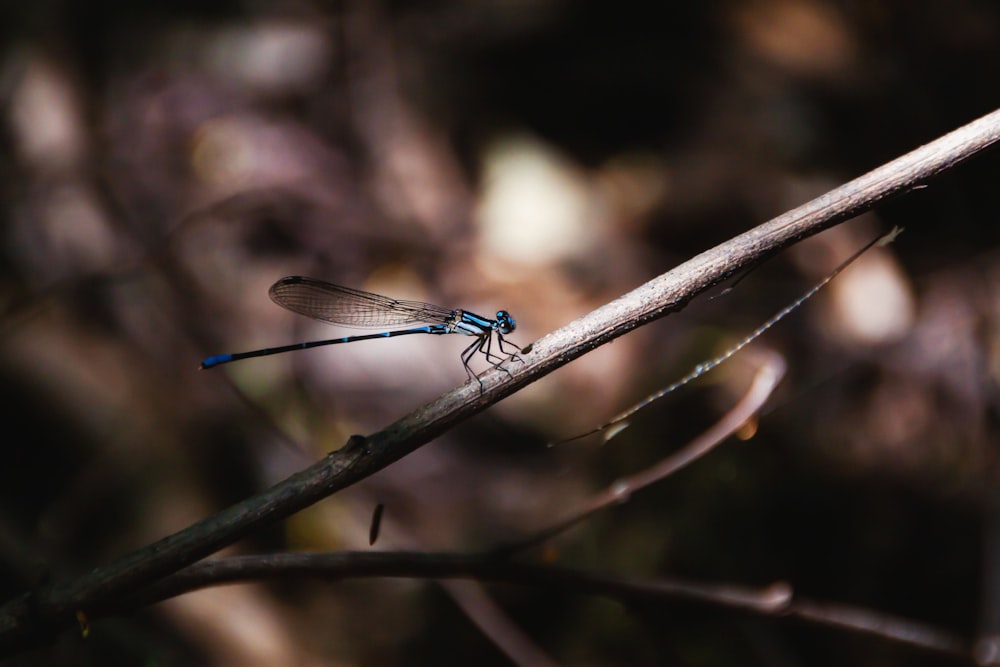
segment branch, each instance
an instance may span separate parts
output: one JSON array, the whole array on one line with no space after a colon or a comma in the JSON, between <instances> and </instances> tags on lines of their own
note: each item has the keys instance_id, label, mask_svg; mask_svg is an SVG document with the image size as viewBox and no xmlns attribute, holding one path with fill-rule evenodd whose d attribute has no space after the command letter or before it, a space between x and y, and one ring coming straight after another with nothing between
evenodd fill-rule
<instances>
[{"instance_id":1,"label":"branch","mask_svg":"<svg viewBox=\"0 0 1000 667\"><path fill-rule=\"evenodd\" d=\"M762 616L789 617L816 625L843 629L918 648L971 659L972 647L968 641L950 632L916 621L864 608L797 597L788 583L778 582L762 588L692 581L678 578L639 578L591 572L558 566L516 562L485 555L411 552L339 552L341 553L252 555L223 558L196 564L164 580L137 597L95 611L97 615L122 612L204 588L225 584L264 580L286 580L290 577L309 577L329 581L373 577L448 579L469 579L525 585L577 594L593 595L624 601L651 601L678 600Z\"/></svg>"},{"instance_id":2,"label":"branch","mask_svg":"<svg viewBox=\"0 0 1000 667\"><path fill-rule=\"evenodd\" d=\"M380 470L496 402L593 349L650 322L681 309L697 295L782 248L869 209L887 197L904 192L953 167L1000 139L1000 110L979 119L702 254L528 346L519 358L483 375L483 387L471 382L446 394L369 437L353 436L344 447L260 494L71 581L49 584L6 603L0 610L0 655L45 639L74 624L76 611L148 585L240 539L262 523L282 519Z\"/></svg>"},{"instance_id":3,"label":"branch","mask_svg":"<svg viewBox=\"0 0 1000 667\"><path fill-rule=\"evenodd\" d=\"M761 354L761 363L750 386L742 399L712 426L678 451L644 470L613 482L609 487L585 500L565 517L525 538L497 547L493 552L499 556L508 556L539 544L579 523L598 511L611 505L624 503L636 492L671 475L706 455L753 418L766 402L784 375L786 367L784 358L776 352Z\"/></svg>"}]
</instances>

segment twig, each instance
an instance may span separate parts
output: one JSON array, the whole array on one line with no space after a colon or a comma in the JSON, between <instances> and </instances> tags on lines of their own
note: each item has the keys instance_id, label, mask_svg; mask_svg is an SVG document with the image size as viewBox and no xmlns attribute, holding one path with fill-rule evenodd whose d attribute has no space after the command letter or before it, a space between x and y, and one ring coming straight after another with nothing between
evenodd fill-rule
<instances>
[{"instance_id":1,"label":"twig","mask_svg":"<svg viewBox=\"0 0 1000 667\"><path fill-rule=\"evenodd\" d=\"M627 427L629 418L646 407L714 369L738 353L762 335L778 322L798 308L834 279L873 246L884 246L892 242L903 230L895 226L891 231L870 241L845 260L805 293L790 304L786 306L758 327L720 355L706 362L699 363L688 373L668 386L657 391L615 416L605 423L586 432L557 441L554 445L571 442L591 435L603 432L605 442L609 441Z\"/></svg>"},{"instance_id":2,"label":"twig","mask_svg":"<svg viewBox=\"0 0 1000 667\"><path fill-rule=\"evenodd\" d=\"M698 582L671 577L641 578L598 573L551 565L515 562L482 554L462 555L449 553L398 552L342 552L322 554L282 554L229 557L196 564L162 581L141 596L96 611L97 615L120 612L211 586L250 581L311 577L331 581L372 577L396 577L446 579L467 579L520 584L584 595L594 595L627 601L674 599L763 616L790 617L813 624L858 632L896 643L970 659L972 648L968 641L950 632L917 621L854 606L799 598L787 582L778 582L762 588L725 584Z\"/></svg>"},{"instance_id":3,"label":"twig","mask_svg":"<svg viewBox=\"0 0 1000 667\"><path fill-rule=\"evenodd\" d=\"M1000 140L1000 110L979 119L702 254L532 344L519 358L484 374L482 390L471 382L442 396L366 439L356 435L342 448L260 494L228 508L185 529L72 580L45 585L0 606L0 656L44 640L76 623L76 611L141 588L234 542L262 524L284 518L380 470L496 402L593 349L643 325L683 308L697 295L778 250L869 209L887 197L904 192L953 167Z\"/></svg>"},{"instance_id":4,"label":"twig","mask_svg":"<svg viewBox=\"0 0 1000 667\"><path fill-rule=\"evenodd\" d=\"M761 409L784 375L786 367L784 359L777 353L762 354L763 361L744 397L715 424L680 450L641 472L615 481L612 485L588 499L566 517L524 539L498 547L494 552L498 555L507 556L536 545L570 528L596 512L609 506L626 502L632 494L674 473L705 455L739 429Z\"/></svg>"}]
</instances>

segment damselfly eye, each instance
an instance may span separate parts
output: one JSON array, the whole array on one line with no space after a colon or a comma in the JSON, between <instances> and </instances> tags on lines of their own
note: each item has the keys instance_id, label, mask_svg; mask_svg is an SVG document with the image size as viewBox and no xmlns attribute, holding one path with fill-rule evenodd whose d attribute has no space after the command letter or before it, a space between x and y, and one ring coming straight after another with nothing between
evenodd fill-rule
<instances>
[{"instance_id":1,"label":"damselfly eye","mask_svg":"<svg viewBox=\"0 0 1000 667\"><path fill-rule=\"evenodd\" d=\"M496 319L500 333L504 334L508 334L515 330L516 326L516 323L513 317L506 310L501 310L496 313Z\"/></svg>"}]
</instances>

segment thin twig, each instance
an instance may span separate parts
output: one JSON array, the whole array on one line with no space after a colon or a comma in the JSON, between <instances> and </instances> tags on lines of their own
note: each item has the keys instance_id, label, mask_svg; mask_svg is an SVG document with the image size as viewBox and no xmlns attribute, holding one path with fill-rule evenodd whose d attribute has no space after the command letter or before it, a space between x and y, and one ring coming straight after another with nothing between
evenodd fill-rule
<instances>
[{"instance_id":1,"label":"thin twig","mask_svg":"<svg viewBox=\"0 0 1000 667\"><path fill-rule=\"evenodd\" d=\"M516 562L484 554L463 555L450 553L400 552L369 552L314 554L284 554L252 555L222 558L195 564L162 581L139 597L91 611L91 616L118 613L208 587L241 582L309 577L330 581L372 577L395 577L441 579L468 579L519 584L583 595L593 595L626 601L637 600L679 600L764 616L789 617L817 625L842 629L869 635L883 640L970 659L972 649L970 642L951 632L921 622L863 608L796 597L789 583L777 582L762 588L694 581L669 577L644 578L598 573L552 565Z\"/></svg>"},{"instance_id":2,"label":"thin twig","mask_svg":"<svg viewBox=\"0 0 1000 667\"><path fill-rule=\"evenodd\" d=\"M482 388L471 382L448 393L367 438L353 436L345 446L262 493L230 507L187 528L74 579L49 584L7 602L0 609L0 656L45 640L75 624L77 611L148 585L232 543L264 523L284 518L386 467L465 420L570 361L634 329L680 309L699 294L784 247L863 212L888 197L905 192L965 160L1000 140L1000 109L880 167L801 206L701 254L627 294L535 342L515 360L484 374Z\"/></svg>"},{"instance_id":3,"label":"thin twig","mask_svg":"<svg viewBox=\"0 0 1000 667\"><path fill-rule=\"evenodd\" d=\"M707 373L731 358L757 339L773 326L798 308L874 246L882 247L892 242L903 230L895 226L891 231L870 241L841 263L831 272L801 296L778 312L720 355L706 362L699 363L689 372L678 380L648 396L615 416L605 423L586 432L557 441L554 445L571 442L591 435L603 432L605 442L609 441L628 426L630 417L642 410L646 407Z\"/></svg>"},{"instance_id":4,"label":"thin twig","mask_svg":"<svg viewBox=\"0 0 1000 667\"><path fill-rule=\"evenodd\" d=\"M577 508L562 519L543 529L523 539L498 547L494 553L506 556L537 545L566 530L600 510L612 505L624 503L636 492L669 476L704 456L738 430L758 412L771 395L785 373L786 365L782 356L773 352L761 354L762 362L749 388L743 398L716 423L681 449L639 473L617 480L607 488L581 503Z\"/></svg>"}]
</instances>

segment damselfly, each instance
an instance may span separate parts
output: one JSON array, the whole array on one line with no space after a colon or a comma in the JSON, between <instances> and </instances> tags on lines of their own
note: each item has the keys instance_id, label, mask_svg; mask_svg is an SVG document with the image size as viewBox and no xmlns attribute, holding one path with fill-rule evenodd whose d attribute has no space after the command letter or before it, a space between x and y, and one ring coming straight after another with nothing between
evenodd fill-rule
<instances>
[{"instance_id":1,"label":"damselfly","mask_svg":"<svg viewBox=\"0 0 1000 667\"><path fill-rule=\"evenodd\" d=\"M324 340L306 342L239 353L215 355L202 360L201 368L206 369L239 360L328 345L414 334L461 334L474 337L475 341L462 351L461 360L470 379L479 377L470 369L469 362L476 353L482 353L495 368L506 358L492 353L492 341L495 333L501 354L512 356L503 346L513 344L503 338L515 330L516 322L507 310L498 310L493 320L462 309L449 309L423 302L400 300L305 277L294 276L283 278L272 285L268 293L274 302L291 311L317 320L349 327L390 327L424 323L423 326Z\"/></svg>"}]
</instances>

